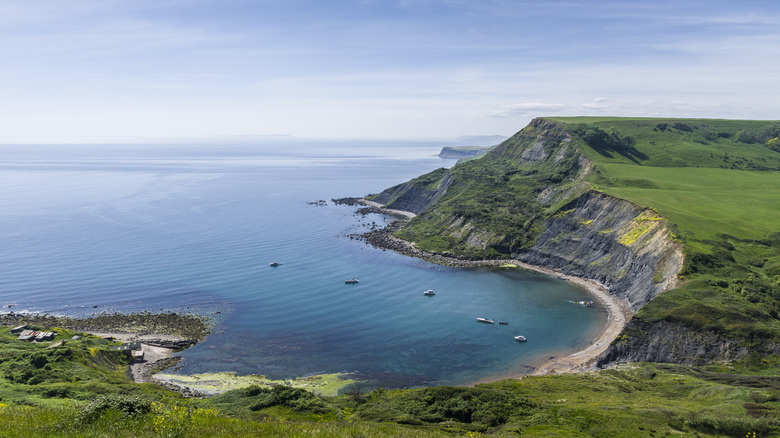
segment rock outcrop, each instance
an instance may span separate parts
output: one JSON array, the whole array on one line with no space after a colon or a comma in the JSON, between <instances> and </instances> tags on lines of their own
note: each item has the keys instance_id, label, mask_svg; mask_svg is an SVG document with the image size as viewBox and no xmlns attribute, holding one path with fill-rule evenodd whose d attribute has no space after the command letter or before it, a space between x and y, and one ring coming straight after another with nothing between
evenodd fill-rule
<instances>
[{"instance_id":1,"label":"rock outcrop","mask_svg":"<svg viewBox=\"0 0 780 438\"><path fill-rule=\"evenodd\" d=\"M714 361L734 360L742 357L748 353L748 348L733 340L715 333L695 331L681 325L667 321L647 322L633 318L622 334L611 344L609 348L599 359L596 366L603 367L614 363L637 362L660 362L693 365L700 365Z\"/></svg>"},{"instance_id":2,"label":"rock outcrop","mask_svg":"<svg viewBox=\"0 0 780 438\"><path fill-rule=\"evenodd\" d=\"M632 203L592 191L590 191L570 202L545 221L544 230L532 248L518 252L513 257L531 264L554 268L575 276L596 280L606 286L610 292L626 302L635 311L648 302L661 292L673 286L683 263L682 246L673 240L664 220L653 210L640 208Z\"/></svg>"},{"instance_id":3,"label":"rock outcrop","mask_svg":"<svg viewBox=\"0 0 780 438\"><path fill-rule=\"evenodd\" d=\"M451 175L444 169L440 169L424 176L429 179L435 179L441 175L443 175L438 183L433 185L420 183L420 177L410 181L390 188L370 198L373 201L384 205L386 208L411 212L415 214L419 214L435 204L447 191L453 181Z\"/></svg>"}]
</instances>

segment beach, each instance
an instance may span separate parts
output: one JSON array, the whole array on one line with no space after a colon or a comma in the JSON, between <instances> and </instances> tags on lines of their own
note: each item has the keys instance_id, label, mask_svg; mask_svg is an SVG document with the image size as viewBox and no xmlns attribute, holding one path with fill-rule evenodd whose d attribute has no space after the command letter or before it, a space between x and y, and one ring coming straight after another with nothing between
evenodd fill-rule
<instances>
[{"instance_id":1,"label":"beach","mask_svg":"<svg viewBox=\"0 0 780 438\"><path fill-rule=\"evenodd\" d=\"M515 373L488 377L475 382L473 384L485 383L510 378L520 378L531 375L548 375L586 371L594 369L599 356L607 349L612 341L622 332L633 313L628 305L607 291L606 287L599 283L591 280L564 274L552 269L531 265L515 260L510 260L503 263L516 265L520 268L556 277L572 283L588 291L608 313L606 323L588 347L574 352L569 352L551 356L546 359L528 365L534 370L529 373Z\"/></svg>"}]
</instances>

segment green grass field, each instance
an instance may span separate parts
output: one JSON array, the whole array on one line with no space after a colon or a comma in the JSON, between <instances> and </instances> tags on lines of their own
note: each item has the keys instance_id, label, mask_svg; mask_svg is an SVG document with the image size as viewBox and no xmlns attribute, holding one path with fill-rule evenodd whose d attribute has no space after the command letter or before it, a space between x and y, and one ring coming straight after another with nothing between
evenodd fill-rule
<instances>
[{"instance_id":1,"label":"green grass field","mask_svg":"<svg viewBox=\"0 0 780 438\"><path fill-rule=\"evenodd\" d=\"M628 199L640 205L654 208L666 219L684 233L683 237L697 240L714 239L720 234L727 234L746 239L758 239L780 230L780 172L759 172L714 168L692 168L641 166L609 163L601 167L601 174L610 184L596 186L606 193L619 198Z\"/></svg>"}]
</instances>

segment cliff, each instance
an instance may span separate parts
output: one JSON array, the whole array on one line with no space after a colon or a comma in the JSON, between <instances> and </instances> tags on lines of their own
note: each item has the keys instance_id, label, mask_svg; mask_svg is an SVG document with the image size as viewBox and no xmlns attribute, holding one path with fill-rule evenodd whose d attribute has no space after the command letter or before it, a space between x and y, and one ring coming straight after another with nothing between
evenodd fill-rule
<instances>
[{"instance_id":1,"label":"cliff","mask_svg":"<svg viewBox=\"0 0 780 438\"><path fill-rule=\"evenodd\" d=\"M666 289L673 286L683 262L681 246L673 240L664 220L656 212L589 189L586 180L593 168L593 162L583 154L578 140L565 125L545 119L536 119L530 125L477 160L460 163L449 170L441 169L388 189L370 199L390 208L409 211L420 215L396 234L425 250L450 253L473 258L515 258L532 264L555 268L567 273L600 282L635 311Z\"/></svg>"},{"instance_id":2,"label":"cliff","mask_svg":"<svg viewBox=\"0 0 780 438\"><path fill-rule=\"evenodd\" d=\"M780 122L683 119L539 118L513 136L479 157L463 160L449 170L441 169L375 195L374 199L390 208L413 211L418 215L393 234L425 254L453 255L460 260L515 259L599 282L637 313L615 343L605 352L599 365L627 361L654 361L684 363L727 361L763 354L776 355L780 349L780 235L777 202L779 152L775 149ZM674 235L666 222L674 223Z\"/></svg>"},{"instance_id":3,"label":"cliff","mask_svg":"<svg viewBox=\"0 0 780 438\"><path fill-rule=\"evenodd\" d=\"M691 365L700 365L714 361L727 361L744 357L750 351L741 342L714 332L693 330L680 324L666 321L647 322L634 318L621 335L614 341L597 362L597 366L604 367L614 363L635 362L661 362ZM773 354L780 352L780 346L775 345Z\"/></svg>"},{"instance_id":4,"label":"cliff","mask_svg":"<svg viewBox=\"0 0 780 438\"><path fill-rule=\"evenodd\" d=\"M583 151L581 141L566 125L545 119L535 119L531 124L478 159L460 163L448 170L440 169L369 197L389 208L409 211L419 215L395 234L423 250L475 259L496 258L514 258L535 265L550 267L572 275L595 280L605 285L609 291L636 311L663 291L675 286L684 259L681 244L674 240L665 221L656 211L592 190L587 182L595 164ZM609 357L615 360L624 360L626 356L618 352ZM648 345L637 345L631 347L647 352Z\"/></svg>"},{"instance_id":5,"label":"cliff","mask_svg":"<svg viewBox=\"0 0 780 438\"><path fill-rule=\"evenodd\" d=\"M589 191L565 205L545 221L544 230L533 247L518 252L514 257L527 263L555 268L572 275L595 280L605 285L611 293L627 303L635 312L658 294L676 284L676 276L683 264L682 246L673 240L662 218L655 211L593 191Z\"/></svg>"},{"instance_id":6,"label":"cliff","mask_svg":"<svg viewBox=\"0 0 780 438\"><path fill-rule=\"evenodd\" d=\"M442 168L402 184L389 188L378 194L367 196L368 199L381 204L387 208L406 211L419 214L435 204L446 192L453 181L448 172Z\"/></svg>"}]
</instances>

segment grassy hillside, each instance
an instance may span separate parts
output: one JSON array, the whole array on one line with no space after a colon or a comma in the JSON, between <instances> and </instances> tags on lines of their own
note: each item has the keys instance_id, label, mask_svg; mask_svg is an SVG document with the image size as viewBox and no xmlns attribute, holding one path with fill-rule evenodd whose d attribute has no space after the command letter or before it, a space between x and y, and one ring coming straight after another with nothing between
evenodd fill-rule
<instances>
[{"instance_id":1,"label":"grassy hillside","mask_svg":"<svg viewBox=\"0 0 780 438\"><path fill-rule=\"evenodd\" d=\"M780 122L688 119L554 118L572 127L582 140L583 152L598 165L590 178L595 187L609 194L655 208L680 229L685 237L690 237L691 244L725 234L741 238L756 239L780 230L780 149L777 145Z\"/></svg>"},{"instance_id":2,"label":"grassy hillside","mask_svg":"<svg viewBox=\"0 0 780 438\"><path fill-rule=\"evenodd\" d=\"M699 167L750 170L780 170L780 155L776 139L780 133L780 121L749 121L706 119L615 118L569 117L571 118L549 118L564 123L577 132L584 141L586 155L598 163L621 163L663 167ZM629 141L625 142L616 141L613 132L620 138Z\"/></svg>"},{"instance_id":3,"label":"grassy hillside","mask_svg":"<svg viewBox=\"0 0 780 438\"><path fill-rule=\"evenodd\" d=\"M94 436L141 437L281 436L290 437L385 437L506 436L543 437L547 436L656 437L660 436L739 437L754 433L758 436L776 436L780 431L780 380L776 377L745 374L749 363L736 368L716 367L692 368L650 364L633 364L606 371L571 375L526 378L520 381L509 380L466 388L439 387L410 390L377 390L367 394L348 394L336 397L319 397L300 389L278 386L271 388L250 387L207 399L154 399L147 396L129 395L120 391L78 404L70 403L53 406L0 405L1 436L50 437L90 437Z\"/></svg>"},{"instance_id":4,"label":"grassy hillside","mask_svg":"<svg viewBox=\"0 0 780 438\"><path fill-rule=\"evenodd\" d=\"M131 359L122 352L111 349L120 343L57 327L27 326L35 330L54 330L59 334L50 342L31 343L17 340L18 335L10 333L11 327L0 327L0 403L7 405L40 406L51 407L71 406L76 402L86 403L103 394L118 393L141 396L152 399L160 399L164 397L178 397L177 393L152 385L136 385L129 376L128 367Z\"/></svg>"},{"instance_id":5,"label":"grassy hillside","mask_svg":"<svg viewBox=\"0 0 780 438\"><path fill-rule=\"evenodd\" d=\"M543 219L549 212L549 205L539 200L540 193L552 185L564 190L576 190L581 169L578 152L567 141L563 125L549 124L549 136L540 141L537 137L538 129L530 126L491 150L480 158L461 162L448 171L438 170L421 177L416 190L435 190L444 180L445 174L453 182L447 189L446 193L435 205L412 220L410 224L397 233L403 238L417 243L420 248L431 251L448 252L476 258L507 257L516 249L531 246L541 231Z\"/></svg>"}]
</instances>

